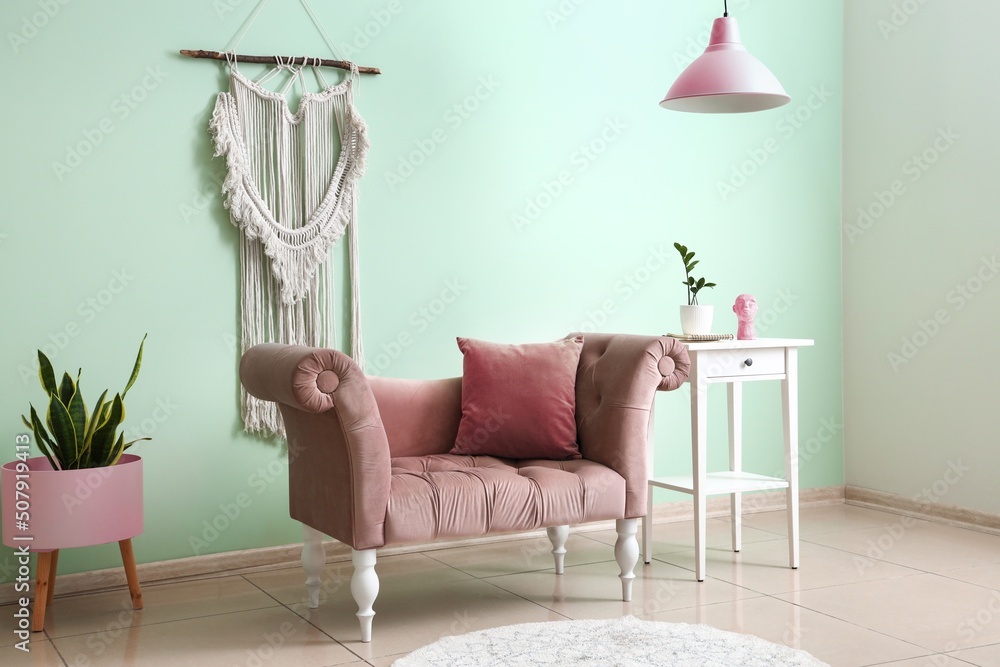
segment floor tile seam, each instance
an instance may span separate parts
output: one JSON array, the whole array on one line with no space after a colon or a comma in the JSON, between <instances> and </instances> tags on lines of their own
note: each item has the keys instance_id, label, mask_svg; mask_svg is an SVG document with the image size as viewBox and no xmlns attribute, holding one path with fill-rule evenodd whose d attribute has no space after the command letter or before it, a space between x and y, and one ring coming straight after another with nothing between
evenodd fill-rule
<instances>
[{"instance_id":1,"label":"floor tile seam","mask_svg":"<svg viewBox=\"0 0 1000 667\"><path fill-rule=\"evenodd\" d=\"M209 614L204 614L160 621L144 623L137 626L135 625L121 626L123 631L133 627L150 628L165 624L183 622L193 620L201 620L234 614L251 612L282 607L287 609L287 605L280 603L270 604L265 606L234 610ZM96 631L84 632L69 635L51 636L47 630L45 636L49 636L54 645L56 641L60 640L93 635L108 632L108 628L104 628Z\"/></svg>"},{"instance_id":2,"label":"floor tile seam","mask_svg":"<svg viewBox=\"0 0 1000 667\"><path fill-rule=\"evenodd\" d=\"M195 579L166 580L140 584L143 592L168 586L180 585L190 583L209 581L220 579L237 578L244 578L244 574L235 574L225 571L221 571L213 574L201 576ZM124 585L96 590L85 590L77 592L60 594L56 593L53 597L53 604L62 600L67 600L118 593L124 593L128 591L128 585ZM8 606L17 606L17 601L0 605L0 610Z\"/></svg>"},{"instance_id":3,"label":"floor tile seam","mask_svg":"<svg viewBox=\"0 0 1000 667\"><path fill-rule=\"evenodd\" d=\"M970 662L967 660L953 654L965 650L983 648L993 646L1000 646L996 643L993 643L975 647L968 647L965 649L958 649L955 651L943 653L942 654L952 659L957 660L966 664L972 665L975 667L982 667L974 663Z\"/></svg>"},{"instance_id":4,"label":"floor tile seam","mask_svg":"<svg viewBox=\"0 0 1000 667\"><path fill-rule=\"evenodd\" d=\"M763 598L767 598L798 607L817 614L846 624L854 627L886 637L890 639L904 643L917 649L928 652L928 655L936 655L932 650L912 643L906 640L895 637L871 628L866 627L845 619L786 600L777 597L773 595L764 594L756 597L743 598L739 600L725 601L702 605L697 605L675 609L665 610L669 612L680 611L697 607L706 608L726 604L737 604L745 600L758 600ZM911 658L903 658L908 659L918 658L924 656L914 656ZM647 616L651 614L646 614L642 616ZM664 613L662 612L652 612L655 613ZM890 663L895 661L886 661Z\"/></svg>"},{"instance_id":5,"label":"floor tile seam","mask_svg":"<svg viewBox=\"0 0 1000 667\"><path fill-rule=\"evenodd\" d=\"M307 623L323 635L327 637L334 643L342 647L350 653L358 658L358 661L354 661L347 663L341 663L329 666L332 667L339 667L343 665L357 664L372 665L370 661L346 644L338 640L310 619L299 613L288 604L281 604L290 612ZM446 582L437 586L449 586L454 584L467 583L475 579L472 578L462 580ZM378 621L378 613L376 612L373 621L373 637L374 635L374 629ZM341 598L354 598L350 594L342 596L337 596ZM304 605L303 600L292 604L299 605ZM386 656L374 656L378 659ZM369 644L361 643L362 647ZM322 607L322 599L319 608Z\"/></svg>"},{"instance_id":6,"label":"floor tile seam","mask_svg":"<svg viewBox=\"0 0 1000 667\"><path fill-rule=\"evenodd\" d=\"M697 608L701 608L705 609L721 605L730 604L734 604L748 600L756 600L765 597L770 597L765 595L756 595L748 597L731 600L726 600L704 604L695 604L652 612L646 612L642 614L636 614L636 618L645 618L657 614L661 614L679 612ZM688 623L691 625L696 625L699 623ZM709 625L706 623L700 623L703 625Z\"/></svg>"},{"instance_id":7,"label":"floor tile seam","mask_svg":"<svg viewBox=\"0 0 1000 667\"><path fill-rule=\"evenodd\" d=\"M927 658L933 658L938 656L942 656L956 660L965 664L972 664L944 653L929 652L928 654L902 659L905 660L917 660ZM901 660L891 660L875 663L866 663L863 667L881 667L894 665L899 663Z\"/></svg>"},{"instance_id":8,"label":"floor tile seam","mask_svg":"<svg viewBox=\"0 0 1000 667\"><path fill-rule=\"evenodd\" d=\"M35 641L35 633L32 634L28 641L28 646L30 650L33 644L44 643L48 643L56 653L61 662L62 667L68 666L68 662L63 657L61 653L52 641L48 636L48 633L43 630L43 633L39 641ZM19 642L13 642L10 644L0 645L0 651L5 649L12 648ZM28 652L29 656L31 651Z\"/></svg>"},{"instance_id":9,"label":"floor tile seam","mask_svg":"<svg viewBox=\"0 0 1000 667\"><path fill-rule=\"evenodd\" d=\"M50 638L49 641L60 660L63 662L64 667L69 667L70 663L68 659L62 655L64 654L57 645ZM48 636L47 632L44 633Z\"/></svg>"},{"instance_id":10,"label":"floor tile seam","mask_svg":"<svg viewBox=\"0 0 1000 667\"><path fill-rule=\"evenodd\" d=\"M923 651L928 652L932 655L938 653L934 649L922 646L904 638L894 636L886 632L881 631L832 614L825 611L813 608L801 603L782 599L775 594L771 597L820 615L827 617L852 626L908 645ZM912 658L902 658L905 660L914 659ZM918 658L922 656L914 656Z\"/></svg>"},{"instance_id":11,"label":"floor tile seam","mask_svg":"<svg viewBox=\"0 0 1000 667\"><path fill-rule=\"evenodd\" d=\"M938 655L943 655L953 660L955 660L964 664L970 665L973 667L983 667L975 663L970 662L962 658L952 655L948 653L942 653Z\"/></svg>"},{"instance_id":12,"label":"floor tile seam","mask_svg":"<svg viewBox=\"0 0 1000 667\"><path fill-rule=\"evenodd\" d=\"M556 575L554 566L549 567L536 570L514 571L486 575L476 576L477 579L486 580L509 576L545 573L550 573L554 576L563 576L561 575ZM568 571L573 568L577 568L603 564L614 563L614 558L606 560L573 564L564 564L564 571Z\"/></svg>"},{"instance_id":13,"label":"floor tile seam","mask_svg":"<svg viewBox=\"0 0 1000 667\"><path fill-rule=\"evenodd\" d=\"M871 511L882 511L887 514L908 519L912 519L920 524L919 528L927 528L935 526L943 526L974 533L978 535L988 535L994 537L1000 537L1000 532L995 528L986 527L964 522L954 521L941 517L937 517L930 515L921 515L888 509L884 510L873 510ZM872 526L864 529L884 528L886 526Z\"/></svg>"},{"instance_id":14,"label":"floor tile seam","mask_svg":"<svg viewBox=\"0 0 1000 667\"><path fill-rule=\"evenodd\" d=\"M406 651L394 654L390 654L386 656L380 656L383 658L396 657L396 659L409 655L413 651ZM374 667L374 662L373 664L370 660L366 662Z\"/></svg>"},{"instance_id":15,"label":"floor tile seam","mask_svg":"<svg viewBox=\"0 0 1000 667\"><path fill-rule=\"evenodd\" d=\"M281 600L279 600L273 595L269 593L259 585L254 582L249 580L243 575L238 575L245 580L244 581L264 594L271 599L274 600L277 605L286 606Z\"/></svg>"},{"instance_id":16,"label":"floor tile seam","mask_svg":"<svg viewBox=\"0 0 1000 667\"><path fill-rule=\"evenodd\" d=\"M764 544L779 541L786 541L785 536L777 536L776 538L772 539L757 540L749 542L744 542L740 551L741 554L748 546L750 546L757 544ZM678 553L690 553L694 551L693 544L692 546L666 552L653 553L654 558L658 555L662 556L666 555L670 555ZM731 552L733 551L730 547L706 547L707 550L725 550Z\"/></svg>"},{"instance_id":17,"label":"floor tile seam","mask_svg":"<svg viewBox=\"0 0 1000 667\"><path fill-rule=\"evenodd\" d=\"M907 565L899 562L887 560L884 558L876 558L840 547L809 541L803 538L800 542L806 542L815 546L823 547L873 561L876 561L910 569L922 574L936 574L933 571L912 565ZM954 568L958 570L963 568Z\"/></svg>"},{"instance_id":18,"label":"floor tile seam","mask_svg":"<svg viewBox=\"0 0 1000 667\"><path fill-rule=\"evenodd\" d=\"M340 667L338 665L353 664L359 661L365 662L364 657L359 655L344 644L338 641L338 640L307 618L298 613L288 605L278 601L278 606L282 607L296 617L315 629L322 635L327 637L335 644L340 646L353 655L358 657L358 660L351 661L350 663L335 663L329 667ZM268 609L273 608L269 606L262 609ZM255 610L246 610L250 612ZM235 614L240 612L231 612Z\"/></svg>"},{"instance_id":19,"label":"floor tile seam","mask_svg":"<svg viewBox=\"0 0 1000 667\"><path fill-rule=\"evenodd\" d=\"M497 574L481 575L463 569L457 565L453 565L433 556L429 553L419 552L431 559L449 567L465 575L479 579L504 576L511 574L530 574L536 572L543 572L556 569L554 564L544 567L528 570L513 570ZM614 555L609 553L609 557L583 563L576 563L572 565L566 565L566 567L575 567L578 565L595 565L598 563L609 563L614 560ZM602 546L611 548L613 546L599 540L591 540ZM566 555L573 553L571 549L567 548ZM458 549L466 549L469 547L454 547ZM447 551L447 549L438 549L434 551Z\"/></svg>"},{"instance_id":20,"label":"floor tile seam","mask_svg":"<svg viewBox=\"0 0 1000 667\"><path fill-rule=\"evenodd\" d=\"M935 572L933 571L928 571L924 573L941 577L953 581L972 585L986 590L1000 593L1000 588L990 586L980 583L954 577L947 574L948 573L970 568L953 568L953 569Z\"/></svg>"},{"instance_id":21,"label":"floor tile seam","mask_svg":"<svg viewBox=\"0 0 1000 667\"><path fill-rule=\"evenodd\" d=\"M862 526L843 528L828 530L810 530L809 533L802 533L800 524L800 541L812 536L828 535L840 533L844 533L853 531L883 529L887 526ZM747 524L743 526L764 532L768 532L779 535L784 538L787 538L787 533L778 533L775 531L761 528Z\"/></svg>"},{"instance_id":22,"label":"floor tile seam","mask_svg":"<svg viewBox=\"0 0 1000 667\"><path fill-rule=\"evenodd\" d=\"M973 523L965 522L927 514L921 514L884 506L872 507L867 504L856 504L850 501L845 501L845 504L858 508L890 514L897 516L911 518L929 524L948 526L981 534L996 536L1000 536L996 528L992 528L985 526L979 526Z\"/></svg>"},{"instance_id":23,"label":"floor tile seam","mask_svg":"<svg viewBox=\"0 0 1000 667\"><path fill-rule=\"evenodd\" d=\"M542 568L527 570L513 570L488 574L477 574L452 566L456 569L470 578L459 581L467 581L472 579L485 581L496 578L509 576L550 572L554 573L554 565ZM575 568L614 562L614 557L609 559L569 565L564 566L565 569ZM447 583L458 583L457 581Z\"/></svg>"},{"instance_id":24,"label":"floor tile seam","mask_svg":"<svg viewBox=\"0 0 1000 667\"><path fill-rule=\"evenodd\" d=\"M710 579L719 583L749 591L757 595L740 599L752 599L753 597L770 596L771 594L751 588L748 585L732 583L706 573L704 581L695 583L701 584ZM663 563L669 566L676 567L694 575L695 570L687 567L658 559L654 555L653 560Z\"/></svg>"},{"instance_id":25,"label":"floor tile seam","mask_svg":"<svg viewBox=\"0 0 1000 667\"><path fill-rule=\"evenodd\" d=\"M353 655L358 657L364 664L368 664L364 657L353 650L345 644L341 642L316 624L310 619L300 614L288 604L279 602L279 604L300 619L324 636L328 637L333 643L342 647ZM304 601L301 600L293 604L301 605ZM326 600L321 600L321 605L323 601L331 599L326 597ZM349 595L339 597L350 597ZM353 664L351 663L340 663L343 664ZM352 661L355 663L358 661Z\"/></svg>"},{"instance_id":26,"label":"floor tile seam","mask_svg":"<svg viewBox=\"0 0 1000 667\"><path fill-rule=\"evenodd\" d=\"M707 574L705 581L694 583L703 584L710 579L724 585L730 586L754 593L754 595L741 598L739 599L752 599L763 596L768 596L767 593L753 589L745 585L732 583ZM694 576L694 570L658 559L655 557L652 559L662 563L689 572ZM681 607L685 609L699 606L708 606L706 605L691 605L690 607ZM694 581L693 577L690 579L684 581ZM652 565L651 563L646 565Z\"/></svg>"},{"instance_id":27,"label":"floor tile seam","mask_svg":"<svg viewBox=\"0 0 1000 667\"><path fill-rule=\"evenodd\" d=\"M493 574L485 576L481 576L457 566L451 565L427 553L426 556L437 562L472 578L477 579L481 579L499 576L505 576L509 574L524 574L543 571L547 569L554 569L554 567L534 569L535 570L526 570L506 572L499 574ZM439 551L447 551L445 548ZM466 547L455 547L458 548L468 548Z\"/></svg>"},{"instance_id":28,"label":"floor tile seam","mask_svg":"<svg viewBox=\"0 0 1000 667\"><path fill-rule=\"evenodd\" d=\"M565 615L537 602L512 591L506 589L492 582L484 580L480 580L507 594L515 597L519 599L530 603L550 613L558 615L564 620L578 620Z\"/></svg>"},{"instance_id":29,"label":"floor tile seam","mask_svg":"<svg viewBox=\"0 0 1000 667\"><path fill-rule=\"evenodd\" d=\"M862 558L888 564L913 570L915 574L923 574L947 576L943 573L979 567L986 567L1000 564L1000 561L987 563L979 565L972 565L962 566L945 570L936 570L910 564L905 564L900 562L887 560L884 558L876 558L872 557L835 546L812 543L813 544L840 551ZM946 577L953 580L971 584L974 583L952 577ZM985 587L991 590L999 590L988 587ZM980 584L973 584L978 585L983 586Z\"/></svg>"},{"instance_id":30,"label":"floor tile seam","mask_svg":"<svg viewBox=\"0 0 1000 667\"><path fill-rule=\"evenodd\" d=\"M854 582L832 584L820 586L813 586L806 588L801 588L784 591L760 591L745 584L737 584L706 573L706 578L711 578L719 582L748 589L758 592L762 595L773 596L801 592L822 590L841 586L874 582L922 574L935 574L912 568L907 569L915 570L912 572L882 576L875 578L867 578L863 580ZM694 570L683 565L663 560L654 556L653 560L694 573ZM907 567L892 563L888 563L900 567Z\"/></svg>"}]
</instances>

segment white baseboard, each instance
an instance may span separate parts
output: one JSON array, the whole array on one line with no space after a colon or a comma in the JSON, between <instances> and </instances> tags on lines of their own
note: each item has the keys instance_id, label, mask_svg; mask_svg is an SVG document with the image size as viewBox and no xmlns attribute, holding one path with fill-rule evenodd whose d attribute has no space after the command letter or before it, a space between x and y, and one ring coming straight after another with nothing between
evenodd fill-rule
<instances>
[{"instance_id":1,"label":"white baseboard","mask_svg":"<svg viewBox=\"0 0 1000 667\"><path fill-rule=\"evenodd\" d=\"M845 503L877 510L888 510L895 513L1000 535L1000 514L991 513L967 509L955 506L929 502L887 492L853 486L845 486Z\"/></svg>"},{"instance_id":2,"label":"white baseboard","mask_svg":"<svg viewBox=\"0 0 1000 667\"><path fill-rule=\"evenodd\" d=\"M302 544L281 545L140 564L136 567L143 586L172 582L228 575L237 575L299 566ZM57 576L56 597L82 594L127 587L124 570L119 567ZM380 556L436 550L514 540L546 538L545 530L410 545L385 547L379 550ZM743 495L743 514L785 509L785 491L768 491ZM844 486L800 490L800 507L843 503L845 498ZM654 505L653 523L665 523L692 519L690 500ZM327 563L351 561L351 549L337 540L324 541ZM708 498L708 517L729 516L729 499L725 496ZM574 527L571 532L581 533L614 529L614 521L592 523ZM17 601L13 583L0 585L0 605Z\"/></svg>"}]
</instances>

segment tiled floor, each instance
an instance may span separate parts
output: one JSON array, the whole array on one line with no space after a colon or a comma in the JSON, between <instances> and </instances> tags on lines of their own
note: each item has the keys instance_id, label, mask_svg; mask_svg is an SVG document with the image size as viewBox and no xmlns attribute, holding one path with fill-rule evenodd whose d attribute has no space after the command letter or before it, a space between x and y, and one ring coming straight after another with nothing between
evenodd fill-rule
<instances>
[{"instance_id":1,"label":"tiled floor","mask_svg":"<svg viewBox=\"0 0 1000 667\"><path fill-rule=\"evenodd\" d=\"M329 564L320 609L310 611L304 604L303 574L299 568L144 587L145 610L132 612L126 591L56 598L44 633L33 636L30 654L14 649L14 606L0 607L0 665L102 666L107 665L241 665L246 667L390 665L397 657L446 635L513 623L636 615L650 620L708 624L804 649L836 667L870 665L913 667L1000 666L1000 537L841 504L802 509L801 569L787 569L784 512L764 513L746 517L743 550L737 554L728 549L729 524L721 519L710 520L707 580L694 583L691 523L660 524L654 528L653 563L637 566L633 602L623 604L613 555L614 531L575 533L569 538L566 574L554 576L547 539L530 539L380 558L377 568L381 584L372 644L361 644L349 589L350 563Z\"/></svg>"}]
</instances>

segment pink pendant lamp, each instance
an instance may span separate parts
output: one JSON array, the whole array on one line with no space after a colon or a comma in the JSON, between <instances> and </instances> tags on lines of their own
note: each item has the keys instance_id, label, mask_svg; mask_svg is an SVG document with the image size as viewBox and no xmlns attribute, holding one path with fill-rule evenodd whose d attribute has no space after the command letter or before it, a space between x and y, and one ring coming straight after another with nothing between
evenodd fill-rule
<instances>
[{"instance_id":1,"label":"pink pendant lamp","mask_svg":"<svg viewBox=\"0 0 1000 667\"><path fill-rule=\"evenodd\" d=\"M661 107L677 111L701 113L741 113L767 110L787 104L791 99L775 76L741 44L737 20L729 17L727 6L723 17L715 19L708 46L704 53L682 72L660 103Z\"/></svg>"}]
</instances>

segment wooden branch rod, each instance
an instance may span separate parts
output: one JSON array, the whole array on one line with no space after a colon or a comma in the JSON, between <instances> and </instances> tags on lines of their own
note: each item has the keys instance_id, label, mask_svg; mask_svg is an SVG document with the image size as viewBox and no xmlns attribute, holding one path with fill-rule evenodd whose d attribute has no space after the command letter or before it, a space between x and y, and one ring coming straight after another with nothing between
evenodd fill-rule
<instances>
[{"instance_id":1,"label":"wooden branch rod","mask_svg":"<svg viewBox=\"0 0 1000 667\"><path fill-rule=\"evenodd\" d=\"M346 61L326 59L318 59L299 56L297 57L279 57L282 62L290 64L316 64L320 66L337 68L347 70L351 70L351 63ZM227 61L227 54L222 52L202 50L180 50L180 54L192 58L207 59ZM265 64L276 64L276 56L241 55L237 54L233 57L238 62ZM375 67L357 66L358 73L380 75L382 70Z\"/></svg>"}]
</instances>

